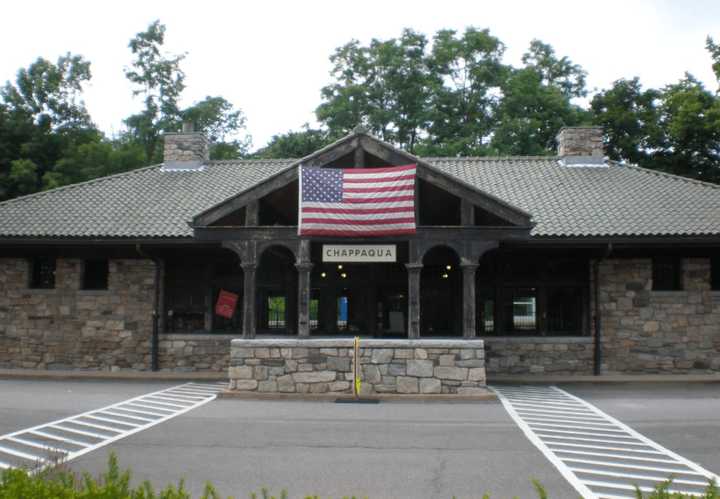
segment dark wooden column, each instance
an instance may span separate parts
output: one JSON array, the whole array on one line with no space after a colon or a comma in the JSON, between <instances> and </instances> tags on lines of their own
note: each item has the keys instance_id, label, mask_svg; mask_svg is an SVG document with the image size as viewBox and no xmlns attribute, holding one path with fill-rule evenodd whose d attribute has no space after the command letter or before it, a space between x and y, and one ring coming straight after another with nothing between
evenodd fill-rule
<instances>
[{"instance_id":1,"label":"dark wooden column","mask_svg":"<svg viewBox=\"0 0 720 499\"><path fill-rule=\"evenodd\" d=\"M461 225L466 226L471 226L475 224L474 215L474 205L466 199L462 197L461 202Z\"/></svg>"},{"instance_id":2,"label":"dark wooden column","mask_svg":"<svg viewBox=\"0 0 720 499\"><path fill-rule=\"evenodd\" d=\"M463 316L463 337L468 338L472 338L477 336L476 327L476 272L479 265L471 263L461 263L463 278L463 297L462 301L463 311L462 318Z\"/></svg>"},{"instance_id":3,"label":"dark wooden column","mask_svg":"<svg viewBox=\"0 0 720 499\"><path fill-rule=\"evenodd\" d=\"M257 199L250 201L246 206L245 226L258 226L259 222L259 201Z\"/></svg>"},{"instance_id":4,"label":"dark wooden column","mask_svg":"<svg viewBox=\"0 0 720 499\"><path fill-rule=\"evenodd\" d=\"M314 265L309 262L304 262L295 264L298 274L298 336L302 337L306 337L310 335L310 320L309 316L310 298L311 293L310 284L311 271Z\"/></svg>"},{"instance_id":5,"label":"dark wooden column","mask_svg":"<svg viewBox=\"0 0 720 499\"><path fill-rule=\"evenodd\" d=\"M313 265L310 260L310 240L303 239L298 241L296 258L297 280L297 315L298 319L297 326L297 334L301 337L306 337L310 335L310 324L309 311L311 295L311 272Z\"/></svg>"},{"instance_id":6,"label":"dark wooden column","mask_svg":"<svg viewBox=\"0 0 720 499\"><path fill-rule=\"evenodd\" d=\"M421 272L423 267L422 263L409 263L405 265L408 273L408 338L420 338L420 284Z\"/></svg>"},{"instance_id":7,"label":"dark wooden column","mask_svg":"<svg viewBox=\"0 0 720 499\"><path fill-rule=\"evenodd\" d=\"M243 302L243 338L255 338L256 334L256 277L257 265L255 262L241 263L244 277Z\"/></svg>"}]
</instances>

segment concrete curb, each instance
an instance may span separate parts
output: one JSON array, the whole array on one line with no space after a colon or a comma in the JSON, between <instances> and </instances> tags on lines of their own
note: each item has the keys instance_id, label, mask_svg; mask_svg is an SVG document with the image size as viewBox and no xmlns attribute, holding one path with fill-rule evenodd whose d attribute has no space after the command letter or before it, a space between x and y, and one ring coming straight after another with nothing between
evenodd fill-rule
<instances>
[{"instance_id":1,"label":"concrete curb","mask_svg":"<svg viewBox=\"0 0 720 499\"><path fill-rule=\"evenodd\" d=\"M105 371L53 370L7 369L0 369L0 379L32 379L55 380L101 380L150 381L179 380L224 381L228 379L226 372L181 372L161 371L157 372L147 371Z\"/></svg>"},{"instance_id":2,"label":"concrete curb","mask_svg":"<svg viewBox=\"0 0 720 499\"><path fill-rule=\"evenodd\" d=\"M234 400L266 400L289 401L293 400L302 401L333 402L340 399L349 401L354 399L353 395L344 393L340 394L288 393L278 393L242 392L227 390L218 394L217 399ZM361 400L371 400L399 402L407 401L416 402L462 402L493 401L497 400L497 395L489 389L486 394L479 395L427 394L374 394L363 396Z\"/></svg>"},{"instance_id":3,"label":"concrete curb","mask_svg":"<svg viewBox=\"0 0 720 499\"><path fill-rule=\"evenodd\" d=\"M648 375L603 375L599 376L585 375L520 375L488 376L488 384L502 383L527 384L568 383L610 384L615 383L711 383L720 382L720 374L692 374L688 375L678 374L652 374Z\"/></svg>"}]
</instances>

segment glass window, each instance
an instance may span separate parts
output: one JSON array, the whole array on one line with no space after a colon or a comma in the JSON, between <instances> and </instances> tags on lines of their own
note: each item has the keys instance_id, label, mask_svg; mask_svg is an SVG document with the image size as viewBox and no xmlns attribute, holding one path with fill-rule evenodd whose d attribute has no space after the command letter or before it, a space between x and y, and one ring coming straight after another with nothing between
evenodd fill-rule
<instances>
[{"instance_id":1,"label":"glass window","mask_svg":"<svg viewBox=\"0 0 720 499\"><path fill-rule=\"evenodd\" d=\"M286 300L285 296L269 296L267 303L267 325L269 329L283 329L286 325Z\"/></svg>"},{"instance_id":2,"label":"glass window","mask_svg":"<svg viewBox=\"0 0 720 499\"><path fill-rule=\"evenodd\" d=\"M505 327L509 332L528 333L534 333L537 329L537 293L535 288L511 288L505 291L507 297L504 304Z\"/></svg>"},{"instance_id":3,"label":"glass window","mask_svg":"<svg viewBox=\"0 0 720 499\"><path fill-rule=\"evenodd\" d=\"M336 326L338 331L346 331L348 328L349 300L347 296L341 296L337 298L337 315Z\"/></svg>"},{"instance_id":4,"label":"glass window","mask_svg":"<svg viewBox=\"0 0 720 499\"><path fill-rule=\"evenodd\" d=\"M711 290L720 290L720 256L713 256L710 261L711 267Z\"/></svg>"},{"instance_id":5,"label":"glass window","mask_svg":"<svg viewBox=\"0 0 720 499\"><path fill-rule=\"evenodd\" d=\"M486 334L492 334L495 329L495 322L494 318L495 310L495 301L491 299L483 300L481 311L480 327L482 332Z\"/></svg>"},{"instance_id":6,"label":"glass window","mask_svg":"<svg viewBox=\"0 0 720 499\"><path fill-rule=\"evenodd\" d=\"M93 259L84 261L82 279L82 289L87 290L104 290L108 289L109 263L107 259Z\"/></svg>"},{"instance_id":7,"label":"glass window","mask_svg":"<svg viewBox=\"0 0 720 499\"><path fill-rule=\"evenodd\" d=\"M309 305L309 325L311 330L317 330L319 326L319 298L311 298Z\"/></svg>"},{"instance_id":8,"label":"glass window","mask_svg":"<svg viewBox=\"0 0 720 499\"><path fill-rule=\"evenodd\" d=\"M35 289L55 289L55 283L56 261L54 257L34 257L30 263L30 280L29 287Z\"/></svg>"},{"instance_id":9,"label":"glass window","mask_svg":"<svg viewBox=\"0 0 720 499\"><path fill-rule=\"evenodd\" d=\"M581 334L583 329L582 325L583 297L583 293L581 288L573 287L552 287L547 289L546 296L546 325L547 333L551 335L566 334Z\"/></svg>"},{"instance_id":10,"label":"glass window","mask_svg":"<svg viewBox=\"0 0 720 499\"><path fill-rule=\"evenodd\" d=\"M653 258L652 267L653 290L663 291L682 290L682 275L681 258L673 256L666 257L666 256Z\"/></svg>"}]
</instances>

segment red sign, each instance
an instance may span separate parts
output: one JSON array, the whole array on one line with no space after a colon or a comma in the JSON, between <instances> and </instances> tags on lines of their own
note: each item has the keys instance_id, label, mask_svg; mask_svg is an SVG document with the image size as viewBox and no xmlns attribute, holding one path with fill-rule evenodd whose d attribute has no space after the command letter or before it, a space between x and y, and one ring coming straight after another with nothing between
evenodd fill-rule
<instances>
[{"instance_id":1,"label":"red sign","mask_svg":"<svg viewBox=\"0 0 720 499\"><path fill-rule=\"evenodd\" d=\"M230 320L234 315L238 300L238 295L224 290L220 290L215 309L215 313Z\"/></svg>"}]
</instances>

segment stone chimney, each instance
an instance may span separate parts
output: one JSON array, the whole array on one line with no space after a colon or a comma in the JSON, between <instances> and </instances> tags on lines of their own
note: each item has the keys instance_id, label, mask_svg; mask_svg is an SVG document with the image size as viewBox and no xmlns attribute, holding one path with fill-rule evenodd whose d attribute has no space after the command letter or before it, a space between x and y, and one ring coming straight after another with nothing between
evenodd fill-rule
<instances>
[{"instance_id":1,"label":"stone chimney","mask_svg":"<svg viewBox=\"0 0 720 499\"><path fill-rule=\"evenodd\" d=\"M603 127L586 126L584 127L566 127L562 128L557 136L558 148L558 155L562 157L574 156L579 157L603 158L604 154L603 141Z\"/></svg>"},{"instance_id":2,"label":"stone chimney","mask_svg":"<svg viewBox=\"0 0 720 499\"><path fill-rule=\"evenodd\" d=\"M163 169L168 170L193 170L200 169L209 159L209 143L204 133L194 131L194 125L188 122L184 122L181 132L165 132L164 139Z\"/></svg>"}]
</instances>

